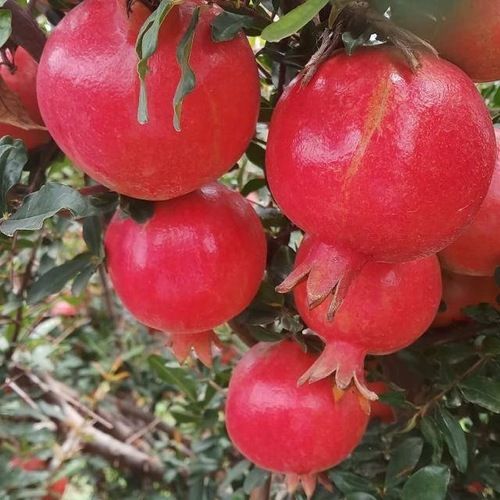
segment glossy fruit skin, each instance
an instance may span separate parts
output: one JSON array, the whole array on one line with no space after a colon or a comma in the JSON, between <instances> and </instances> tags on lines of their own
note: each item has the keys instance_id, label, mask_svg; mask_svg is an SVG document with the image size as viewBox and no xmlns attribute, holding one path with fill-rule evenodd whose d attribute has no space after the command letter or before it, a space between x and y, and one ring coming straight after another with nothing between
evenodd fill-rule
<instances>
[{"instance_id":1,"label":"glossy fruit skin","mask_svg":"<svg viewBox=\"0 0 500 500\"><path fill-rule=\"evenodd\" d=\"M500 79L500 0L461 0L451 4L451 8L436 2L425 9L431 16L415 16L413 12L400 11L399 23L431 42L438 51L440 55L462 68L472 79L478 82L486 82ZM438 20L433 22L433 17Z\"/></svg>"},{"instance_id":2,"label":"glossy fruit skin","mask_svg":"<svg viewBox=\"0 0 500 500\"><path fill-rule=\"evenodd\" d=\"M475 276L493 276L496 268L500 265L500 158L498 158L489 190L472 224L468 226L458 239L439 253L439 258L443 267L453 273ZM495 128L497 143L500 144L500 130Z\"/></svg>"},{"instance_id":3,"label":"glossy fruit skin","mask_svg":"<svg viewBox=\"0 0 500 500\"><path fill-rule=\"evenodd\" d=\"M76 165L97 181L118 192L141 199L164 200L188 193L217 178L231 168L244 152L255 130L260 98L257 68L250 45L242 33L231 41L215 43L211 39L211 20L221 11L220 7L187 1L173 8L162 25L157 52L151 57L146 81L149 116L149 123L142 125L137 122L139 83L136 67L138 61L134 46L139 28L149 12L139 1L134 3L131 18L127 18L124 0L86 0L67 15L50 36L40 63L38 90L40 108L46 124L57 143ZM176 58L176 46L189 25L195 5L200 5L200 19L195 33L190 63L196 77L196 87L183 101L180 132L174 131L172 101L180 77L180 70Z\"/></svg>"},{"instance_id":4,"label":"glossy fruit skin","mask_svg":"<svg viewBox=\"0 0 500 500\"><path fill-rule=\"evenodd\" d=\"M266 258L266 240L260 221L250 204L238 194L217 183L212 183L190 194L168 201L155 203L154 216L142 225L117 213L111 221L105 236L108 270L116 292L130 312L140 321L150 327L172 333L196 333L212 329L241 312L250 302L256 293L264 273Z\"/></svg>"},{"instance_id":5,"label":"glossy fruit skin","mask_svg":"<svg viewBox=\"0 0 500 500\"><path fill-rule=\"evenodd\" d=\"M243 455L260 467L279 473L304 475L318 472L330 468L345 459L359 443L367 425L368 415L360 404L358 393L353 389L346 391L340 400L335 402L331 378L311 385L297 386L297 378L314 360L316 356L305 353L297 343L286 340L279 343L260 343L251 348L239 362L233 372L229 387L226 408L226 425L231 440Z\"/></svg>"},{"instance_id":6,"label":"glossy fruit skin","mask_svg":"<svg viewBox=\"0 0 500 500\"><path fill-rule=\"evenodd\" d=\"M15 50L13 60L16 69L11 71L7 66L0 65L0 75L3 80L9 89L17 95L32 120L39 124L43 124L38 106L36 92L36 83L38 64L24 48L20 46ZM28 130L5 123L0 123L0 137L7 135L23 140L27 149L33 149L46 143L50 140L50 136L46 131L33 129Z\"/></svg>"},{"instance_id":7,"label":"glossy fruit skin","mask_svg":"<svg viewBox=\"0 0 500 500\"><path fill-rule=\"evenodd\" d=\"M307 233L318 236L326 243L345 246L379 261L400 262L428 256L450 244L464 226L472 220L488 190L496 157L495 139L490 117L481 97L467 75L449 62L421 53L422 67L413 74L396 49L376 47L358 50L353 56L340 54L323 63L311 81L304 87L298 78L286 89L277 106L272 118L266 156L267 176L272 193L285 214ZM460 116L468 116L467 121L459 120ZM449 94L458 97L450 101Z\"/></svg>"},{"instance_id":8,"label":"glossy fruit skin","mask_svg":"<svg viewBox=\"0 0 500 500\"><path fill-rule=\"evenodd\" d=\"M468 317L464 314L463 309L469 306L475 306L481 303L487 303L498 309L500 306L496 299L500 294L500 288L496 285L495 280L491 277L482 277L461 275L445 272L442 277L443 285L443 291L442 300L446 305L446 309L442 312L438 312L432 325L434 327L445 327L450 325L455 322L467 321Z\"/></svg>"}]
</instances>

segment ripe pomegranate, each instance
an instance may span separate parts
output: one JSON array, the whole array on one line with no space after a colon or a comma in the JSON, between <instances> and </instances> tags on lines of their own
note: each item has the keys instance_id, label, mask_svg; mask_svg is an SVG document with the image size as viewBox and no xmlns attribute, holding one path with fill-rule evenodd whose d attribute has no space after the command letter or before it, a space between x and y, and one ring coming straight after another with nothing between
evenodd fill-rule
<instances>
[{"instance_id":1,"label":"ripe pomegranate","mask_svg":"<svg viewBox=\"0 0 500 500\"><path fill-rule=\"evenodd\" d=\"M435 2L423 7L424 15L415 15L415 5L408 4L410 8L400 5L396 11L396 18L399 23L431 42L436 48L441 56L451 61L460 67L474 80L480 82L492 81L500 79L500 0L461 0L450 2Z\"/></svg>"},{"instance_id":2,"label":"ripe pomegranate","mask_svg":"<svg viewBox=\"0 0 500 500\"><path fill-rule=\"evenodd\" d=\"M13 468L18 468L29 472L47 470L47 464L44 460L34 457L26 458L16 457L10 461L10 466ZM63 497L64 493L69 482L68 478L64 477L49 485L47 491L47 495L43 496L41 500L57 500Z\"/></svg>"},{"instance_id":3,"label":"ripe pomegranate","mask_svg":"<svg viewBox=\"0 0 500 500\"><path fill-rule=\"evenodd\" d=\"M500 157L496 164L495 170L489 190L472 224L449 246L440 252L439 257L443 267L455 273L477 276L494 276L496 267L500 266L500 239L498 235L500 231ZM498 144L500 144L500 129L495 129Z\"/></svg>"},{"instance_id":4,"label":"ripe pomegranate","mask_svg":"<svg viewBox=\"0 0 500 500\"><path fill-rule=\"evenodd\" d=\"M443 292L442 299L446 306L445 310L437 314L432 325L434 327L444 327L456 322L468 320L467 316L462 312L465 307L477 305L481 303L486 303L498 308L500 307L497 298L500 294L500 289L491 277L485 277L467 276L450 273L443 273Z\"/></svg>"},{"instance_id":5,"label":"ripe pomegranate","mask_svg":"<svg viewBox=\"0 0 500 500\"><path fill-rule=\"evenodd\" d=\"M138 33L149 12L140 2L134 2L129 16L125 0L87 0L70 12L57 27L49 39L42 57L38 78L38 92L40 107L46 124L57 143L80 168L97 181L114 190L133 197L152 200L165 200L190 192L215 179L232 167L245 150L254 132L259 106L259 85L257 69L251 48L243 33L231 41L215 43L211 38L211 22L222 10L215 5L189 0L174 6L161 27L157 52L149 59L149 70L146 80L149 116L148 124L139 124L137 117L140 84L136 68L138 59L134 48ZM190 22L195 6L201 7L189 63L196 77L196 87L184 98L180 133L173 128L173 99L181 74L176 57L176 49Z\"/></svg>"},{"instance_id":6,"label":"ripe pomegranate","mask_svg":"<svg viewBox=\"0 0 500 500\"><path fill-rule=\"evenodd\" d=\"M105 238L108 268L115 289L124 304L137 319L150 327L169 333L172 338L173 349L182 357L187 355L186 341L197 347L202 355L210 345L211 330L241 312L250 302L257 291L264 272L266 259L266 241L260 221L249 203L238 194L217 183L212 183L199 190L173 200L156 203L153 216L145 224L140 224L120 213L116 214L108 227Z\"/></svg>"},{"instance_id":7,"label":"ripe pomegranate","mask_svg":"<svg viewBox=\"0 0 500 500\"><path fill-rule=\"evenodd\" d=\"M332 379L325 379L315 384L297 387L297 379L316 357L311 354L306 354L296 342L286 340L278 343L260 343L251 348L239 362L233 372L229 387L226 408L226 425L231 440L243 455L260 467L276 472L286 474L289 486L294 487L301 481L308 495L312 495L318 473L343 461L361 441L368 421L369 407L354 387L345 392L336 390L332 385Z\"/></svg>"},{"instance_id":8,"label":"ripe pomegranate","mask_svg":"<svg viewBox=\"0 0 500 500\"><path fill-rule=\"evenodd\" d=\"M353 277L367 261L402 262L431 255L450 244L464 226L472 220L488 190L496 158L495 136L488 112L473 83L460 69L445 61L428 54L421 54L421 68L413 74L395 48L375 47L358 50L352 57L342 53L323 63L306 87L297 79L286 89L277 106L271 122L267 153L267 176L273 195L285 214L301 228L325 242L278 289L282 292L288 291L310 272L309 301L312 306L322 301L343 277L343 294Z\"/></svg>"},{"instance_id":9,"label":"ripe pomegranate","mask_svg":"<svg viewBox=\"0 0 500 500\"><path fill-rule=\"evenodd\" d=\"M383 403L379 401L373 401L371 404L370 420L379 420L384 423L389 424L396 422L396 417L394 409L390 405ZM376 381L372 382L369 382L366 384L368 389L379 396L386 393L390 391L390 387L384 382L380 381Z\"/></svg>"},{"instance_id":10,"label":"ripe pomegranate","mask_svg":"<svg viewBox=\"0 0 500 500\"><path fill-rule=\"evenodd\" d=\"M326 343L322 354L300 379L300 383L317 381L335 372L337 386L344 390L353 380L360 391L366 398L375 400L378 396L367 388L364 382L364 359L367 354L388 354L408 346L424 333L431 323L438 309L442 292L440 268L436 257L432 256L420 260L394 264L369 262L354 279L343 302L332 321L327 316L329 305L326 301L310 310L307 295L308 283L302 282L295 288L294 296L297 309L306 325ZM296 258L298 268L323 243L314 237L306 237L302 243Z\"/></svg>"},{"instance_id":11,"label":"ripe pomegranate","mask_svg":"<svg viewBox=\"0 0 500 500\"><path fill-rule=\"evenodd\" d=\"M0 75L6 85L11 91L17 95L29 116L35 122L41 124L43 123L38 107L36 92L36 80L38 64L24 48L19 46L13 55L13 69L5 65L0 65ZM0 123L0 137L7 135L21 139L25 144L27 149L33 149L49 141L51 136L44 130L30 129L29 130L5 123Z\"/></svg>"}]
</instances>

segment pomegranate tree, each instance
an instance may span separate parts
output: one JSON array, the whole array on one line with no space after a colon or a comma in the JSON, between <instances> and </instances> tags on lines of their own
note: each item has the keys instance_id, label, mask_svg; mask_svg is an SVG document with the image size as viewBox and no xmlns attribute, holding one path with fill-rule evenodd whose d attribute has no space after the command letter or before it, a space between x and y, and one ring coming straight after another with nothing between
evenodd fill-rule
<instances>
[{"instance_id":1,"label":"pomegranate tree","mask_svg":"<svg viewBox=\"0 0 500 500\"><path fill-rule=\"evenodd\" d=\"M38 105L36 91L36 83L38 64L23 47L19 47L13 52L9 52L9 57L12 58L9 65L0 65L0 75L7 88L17 96L31 120L37 124L43 124ZM49 134L45 131L40 129L32 128L27 129L5 123L0 123L0 137L7 135L23 140L28 149L33 149L47 142L50 138Z\"/></svg>"},{"instance_id":2,"label":"pomegranate tree","mask_svg":"<svg viewBox=\"0 0 500 500\"><path fill-rule=\"evenodd\" d=\"M353 381L364 396L370 399L377 399L376 394L368 389L364 381L364 359L367 354L388 354L406 347L423 334L430 325L439 307L442 289L439 263L435 255L418 260L394 264L372 262L367 264L353 280L343 302L331 321L328 316L329 305L326 300L316 308L309 308L307 288L308 283L300 282L293 292L297 309L306 325L326 343L321 355L307 371L301 375L299 382L315 382L335 372L335 379L338 387L345 390ZM297 269L324 243L313 237L305 237L297 255Z\"/></svg>"},{"instance_id":3,"label":"pomegranate tree","mask_svg":"<svg viewBox=\"0 0 500 500\"><path fill-rule=\"evenodd\" d=\"M133 2L129 14L126 0L86 0L67 15L50 36L41 60L38 81L38 92L41 111L49 131L63 151L85 172L97 181L118 192L141 199L164 200L188 193L217 178L235 164L246 148L254 133L259 104L259 85L257 69L251 48L243 33L229 41L217 43L211 40L211 21L222 11L217 6L188 0L173 7L161 27L157 50L148 62L149 70L145 80L149 117L147 123L140 124L137 117L140 88L135 47L138 31L150 12L139 2ZM176 58L176 50L192 19L193 12L198 6L199 16L189 61L196 79L195 88L183 100L180 132L175 130L173 124L173 99L182 74Z\"/></svg>"},{"instance_id":4,"label":"pomegranate tree","mask_svg":"<svg viewBox=\"0 0 500 500\"><path fill-rule=\"evenodd\" d=\"M242 197L217 183L212 183L199 190L173 200L155 203L153 216L142 225L121 213L115 215L107 230L105 240L108 269L116 292L130 312L140 321L150 327L166 332L172 336L173 348L181 359L186 356L190 347L194 346L204 359L214 334L210 330L241 312L250 302L256 293L264 273L266 258L266 241L260 221L249 203Z\"/></svg>"},{"instance_id":5,"label":"pomegranate tree","mask_svg":"<svg viewBox=\"0 0 500 500\"><path fill-rule=\"evenodd\" d=\"M488 190L496 158L495 136L489 114L474 84L459 68L430 54L420 54L421 67L414 74L396 49L387 46L360 49L352 56L339 54L322 64L307 86L298 78L286 89L277 106L271 122L267 152L267 176L272 193L284 213L304 231L322 240L324 245L302 262L278 290L285 292L310 273L309 305L320 303L342 278L342 293L347 290L349 282L367 261L400 262L429 256L449 245L473 218Z\"/></svg>"},{"instance_id":6,"label":"pomegranate tree","mask_svg":"<svg viewBox=\"0 0 500 500\"><path fill-rule=\"evenodd\" d=\"M294 489L300 480L308 496L312 495L318 473L345 460L361 440L368 422L369 406L353 387L344 392L334 389L331 379L325 379L315 384L297 387L297 378L314 360L316 356L304 352L296 342L286 340L279 343L260 343L251 348L240 361L233 372L229 387L226 408L226 425L230 438L243 455L260 467L276 472L286 474L290 489Z\"/></svg>"},{"instance_id":7,"label":"pomegranate tree","mask_svg":"<svg viewBox=\"0 0 500 500\"><path fill-rule=\"evenodd\" d=\"M439 257L443 267L455 273L477 276L493 276L496 269L500 264L500 160L498 158L489 190L473 222L455 242L440 252ZM495 129L497 140L500 143L500 129Z\"/></svg>"}]
</instances>

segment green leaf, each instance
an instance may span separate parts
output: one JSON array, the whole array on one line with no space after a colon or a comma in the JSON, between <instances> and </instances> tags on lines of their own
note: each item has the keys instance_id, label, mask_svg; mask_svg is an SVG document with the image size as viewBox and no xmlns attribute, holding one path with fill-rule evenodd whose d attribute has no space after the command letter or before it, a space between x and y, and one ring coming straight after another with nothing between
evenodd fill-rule
<instances>
[{"instance_id":1,"label":"green leaf","mask_svg":"<svg viewBox=\"0 0 500 500\"><path fill-rule=\"evenodd\" d=\"M254 19L250 16L233 13L231 12L223 11L222 13L216 16L212 23L211 35L214 42L221 42L231 40L236 37L243 28L250 28L255 27Z\"/></svg>"},{"instance_id":2,"label":"green leaf","mask_svg":"<svg viewBox=\"0 0 500 500\"><path fill-rule=\"evenodd\" d=\"M337 488L344 494L359 492L376 492L376 491L371 482L363 477L346 471L334 470L329 475L335 486Z\"/></svg>"},{"instance_id":3,"label":"green leaf","mask_svg":"<svg viewBox=\"0 0 500 500\"><path fill-rule=\"evenodd\" d=\"M16 213L0 225L0 231L8 236L12 236L17 230L37 230L41 229L45 220L53 216L63 209L69 210L75 218L81 218L93 215L97 213L85 197L71 187L54 183L47 183L38 191L27 196L22 205Z\"/></svg>"},{"instance_id":4,"label":"green leaf","mask_svg":"<svg viewBox=\"0 0 500 500\"><path fill-rule=\"evenodd\" d=\"M422 453L423 445L423 440L418 437L412 437L405 440L394 449L386 470L385 485L387 489L394 487L403 480L403 478L411 472L417 464Z\"/></svg>"},{"instance_id":5,"label":"green leaf","mask_svg":"<svg viewBox=\"0 0 500 500\"><path fill-rule=\"evenodd\" d=\"M402 493L402 500L442 500L446 498L447 487L450 480L450 472L448 468L443 466L435 466L431 465L423 468L414 473L405 484Z\"/></svg>"},{"instance_id":6,"label":"green leaf","mask_svg":"<svg viewBox=\"0 0 500 500\"><path fill-rule=\"evenodd\" d=\"M29 289L27 297L27 301L30 305L38 303L50 295L59 292L66 284L70 280L83 270L90 264L92 257L91 253L84 253L77 256L71 260L61 265L54 267L39 277Z\"/></svg>"},{"instance_id":7,"label":"green leaf","mask_svg":"<svg viewBox=\"0 0 500 500\"><path fill-rule=\"evenodd\" d=\"M128 197L124 195L120 195L120 208L126 215L130 217L136 222L140 224L144 223L152 217L154 213L154 202L145 200L141 200L133 198Z\"/></svg>"},{"instance_id":8,"label":"green leaf","mask_svg":"<svg viewBox=\"0 0 500 500\"><path fill-rule=\"evenodd\" d=\"M486 377L477 375L478 376L469 377L460 384L459 387L465 399L471 403L481 406L494 413L500 413L500 382Z\"/></svg>"},{"instance_id":9,"label":"green leaf","mask_svg":"<svg viewBox=\"0 0 500 500\"><path fill-rule=\"evenodd\" d=\"M240 193L242 196L246 196L251 193L257 191L262 188L266 186L266 182L265 178L256 178L249 180L241 190Z\"/></svg>"},{"instance_id":10,"label":"green leaf","mask_svg":"<svg viewBox=\"0 0 500 500\"><path fill-rule=\"evenodd\" d=\"M166 362L161 356L155 355L151 355L148 359L148 363L151 368L161 380L181 390L190 399L195 402L197 400L196 387L193 381L189 378L187 373L183 368L171 367L166 366Z\"/></svg>"},{"instance_id":11,"label":"green leaf","mask_svg":"<svg viewBox=\"0 0 500 500\"><path fill-rule=\"evenodd\" d=\"M346 496L346 500L376 500L378 499L374 496L368 493L362 492L356 492L354 493L350 493Z\"/></svg>"},{"instance_id":12,"label":"green leaf","mask_svg":"<svg viewBox=\"0 0 500 500\"><path fill-rule=\"evenodd\" d=\"M445 440L450 454L454 461L457 468L460 472L464 472L467 470L468 462L467 444L465 434L458 421L445 409L440 407L436 413L436 423Z\"/></svg>"},{"instance_id":13,"label":"green leaf","mask_svg":"<svg viewBox=\"0 0 500 500\"><path fill-rule=\"evenodd\" d=\"M97 269L96 265L92 263L87 265L75 278L72 285L71 291L74 296L79 296L83 291L86 287L90 279Z\"/></svg>"},{"instance_id":14,"label":"green leaf","mask_svg":"<svg viewBox=\"0 0 500 500\"><path fill-rule=\"evenodd\" d=\"M98 216L93 216L91 217L87 217L83 222L83 236L84 240L92 254L101 259L104 257L103 238L102 240L103 231L100 219Z\"/></svg>"},{"instance_id":15,"label":"green leaf","mask_svg":"<svg viewBox=\"0 0 500 500\"><path fill-rule=\"evenodd\" d=\"M8 9L0 9L0 48L6 43L10 36L12 32L11 19L12 21L12 12Z\"/></svg>"},{"instance_id":16,"label":"green leaf","mask_svg":"<svg viewBox=\"0 0 500 500\"><path fill-rule=\"evenodd\" d=\"M432 417L426 416L420 422L420 429L425 440L433 447L432 463L439 463L441 460L443 449L443 440L442 436L437 427Z\"/></svg>"},{"instance_id":17,"label":"green leaf","mask_svg":"<svg viewBox=\"0 0 500 500\"><path fill-rule=\"evenodd\" d=\"M158 45L158 39L161 26L167 16L173 7L180 2L173 0L162 0L158 7L148 18L140 29L136 43L136 52L139 59L137 66L137 70L140 80L140 91L138 109L138 118L139 123L144 124L148 122L148 114L147 93L145 81L148 71L148 63L151 56L156 52Z\"/></svg>"},{"instance_id":18,"label":"green leaf","mask_svg":"<svg viewBox=\"0 0 500 500\"><path fill-rule=\"evenodd\" d=\"M181 77L176 90L173 100L174 117L173 122L175 130L180 132L181 128L181 117L183 100L188 94L194 90L196 83L196 79L194 73L189 65L189 61L194 38L195 31L199 20L200 7L196 7L193 11L192 17L189 26L178 44L176 51L176 58L181 70Z\"/></svg>"},{"instance_id":19,"label":"green leaf","mask_svg":"<svg viewBox=\"0 0 500 500\"><path fill-rule=\"evenodd\" d=\"M20 181L23 169L28 160L26 149L22 141L8 136L5 136L0 139L0 217L7 209L7 193L12 187Z\"/></svg>"},{"instance_id":20,"label":"green leaf","mask_svg":"<svg viewBox=\"0 0 500 500\"><path fill-rule=\"evenodd\" d=\"M243 486L244 491L248 496L255 489L263 485L269 476L269 472L259 468L255 466L248 474L245 479Z\"/></svg>"},{"instance_id":21,"label":"green leaf","mask_svg":"<svg viewBox=\"0 0 500 500\"><path fill-rule=\"evenodd\" d=\"M329 0L307 0L306 2L292 10L275 22L266 27L262 32L261 37L265 40L271 42L279 41L297 32L315 17L320 11L324 7L328 4Z\"/></svg>"},{"instance_id":22,"label":"green leaf","mask_svg":"<svg viewBox=\"0 0 500 500\"><path fill-rule=\"evenodd\" d=\"M266 150L256 142L252 141L249 145L245 153L248 159L255 165L263 169L265 165Z\"/></svg>"}]
</instances>

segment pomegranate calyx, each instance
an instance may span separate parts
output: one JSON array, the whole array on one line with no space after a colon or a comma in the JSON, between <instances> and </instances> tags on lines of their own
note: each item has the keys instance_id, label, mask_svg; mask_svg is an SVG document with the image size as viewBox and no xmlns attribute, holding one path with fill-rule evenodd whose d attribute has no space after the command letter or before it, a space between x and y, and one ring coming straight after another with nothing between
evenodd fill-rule
<instances>
[{"instance_id":1,"label":"pomegranate calyx","mask_svg":"<svg viewBox=\"0 0 500 500\"><path fill-rule=\"evenodd\" d=\"M307 299L310 310L319 305L331 295L332 297L327 318L331 320L342 303L353 280L359 273L368 260L367 256L355 252L349 249L321 243L314 246L309 254L294 269L290 274L275 290L280 293L290 292L302 279L307 279Z\"/></svg>"},{"instance_id":2,"label":"pomegranate calyx","mask_svg":"<svg viewBox=\"0 0 500 500\"><path fill-rule=\"evenodd\" d=\"M193 350L197 358L206 366L210 368L212 365L212 346L220 347L221 343L216 334L211 330L203 332L195 333L180 333L170 334L170 342L169 347L180 364L184 363Z\"/></svg>"},{"instance_id":3,"label":"pomegranate calyx","mask_svg":"<svg viewBox=\"0 0 500 500\"><path fill-rule=\"evenodd\" d=\"M308 499L312 497L316 488L318 478L316 473L304 474L298 474L288 473L285 477L288 493L291 495L295 493L300 483Z\"/></svg>"}]
</instances>

